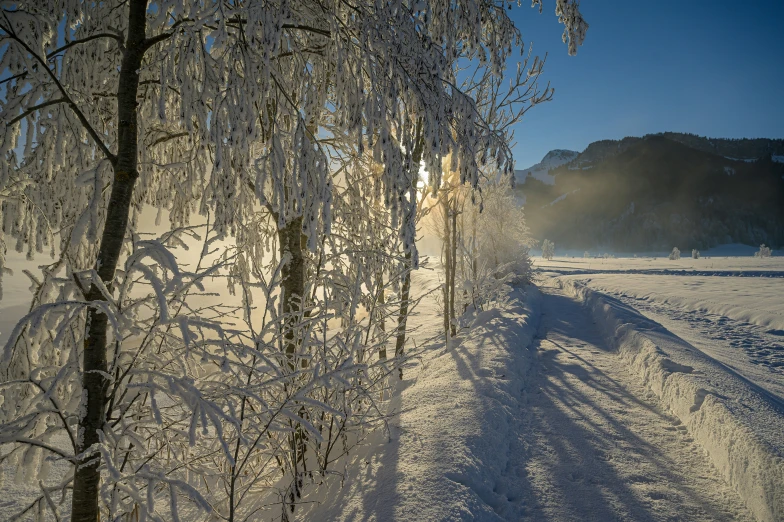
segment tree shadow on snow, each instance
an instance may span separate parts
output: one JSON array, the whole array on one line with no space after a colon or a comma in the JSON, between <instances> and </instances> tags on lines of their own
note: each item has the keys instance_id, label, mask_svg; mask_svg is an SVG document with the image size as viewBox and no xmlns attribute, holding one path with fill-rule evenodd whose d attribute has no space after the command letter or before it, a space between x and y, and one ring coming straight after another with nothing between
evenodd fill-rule
<instances>
[{"instance_id":1,"label":"tree shadow on snow","mask_svg":"<svg viewBox=\"0 0 784 522\"><path fill-rule=\"evenodd\" d=\"M524 419L522 467L530 484L526 491L526 508L520 510L520 520L623 520L650 521L675 518L686 520L690 516L678 508L687 500L693 513L699 513L703 519L722 519L727 515L717 511L703 495L674 471L682 466L660 448L635 433L620 419L631 410L644 409L657 425L649 429L673 428L672 418L635 396L588 360L588 352L610 352L589 316L575 300L559 294L546 295L539 337L532 346L538 355L535 368L522 392L529 400L521 413ZM653 322L646 327L661 328Z\"/></svg>"}]
</instances>

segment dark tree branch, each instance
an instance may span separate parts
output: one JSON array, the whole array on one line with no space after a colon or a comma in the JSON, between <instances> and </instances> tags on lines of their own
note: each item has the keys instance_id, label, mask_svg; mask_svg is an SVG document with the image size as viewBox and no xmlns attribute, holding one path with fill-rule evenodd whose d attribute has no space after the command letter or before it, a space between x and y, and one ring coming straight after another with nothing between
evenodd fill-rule
<instances>
[{"instance_id":1,"label":"dark tree branch","mask_svg":"<svg viewBox=\"0 0 784 522\"><path fill-rule=\"evenodd\" d=\"M34 439L19 437L21 438L15 438L13 442L39 447L57 455L69 461L74 462L74 456L68 454L54 447L41 442Z\"/></svg>"},{"instance_id":2,"label":"dark tree branch","mask_svg":"<svg viewBox=\"0 0 784 522\"><path fill-rule=\"evenodd\" d=\"M39 110L48 106L67 102L67 100L63 98L59 98L57 99L48 101L32 107L28 109L8 122L6 126L10 126L21 120L33 113Z\"/></svg>"},{"instance_id":3,"label":"dark tree branch","mask_svg":"<svg viewBox=\"0 0 784 522\"><path fill-rule=\"evenodd\" d=\"M111 38L117 41L122 50L123 44L122 40L119 35L111 33L100 33L80 39L69 42L57 49L47 54L47 59L50 59L62 52L73 46L89 42L90 41L101 38Z\"/></svg>"},{"instance_id":4,"label":"dark tree branch","mask_svg":"<svg viewBox=\"0 0 784 522\"><path fill-rule=\"evenodd\" d=\"M168 134L155 140L149 146L151 147L176 139L190 135L188 132L179 132L181 133Z\"/></svg>"},{"instance_id":5,"label":"dark tree branch","mask_svg":"<svg viewBox=\"0 0 784 522\"><path fill-rule=\"evenodd\" d=\"M283 29L291 29L300 30L317 34L327 37L331 37L331 32L328 30L321 29L309 26L289 24L283 24Z\"/></svg>"},{"instance_id":6,"label":"dark tree branch","mask_svg":"<svg viewBox=\"0 0 784 522\"><path fill-rule=\"evenodd\" d=\"M6 79L0 81L0 85L12 81L16 79L25 77L28 73L26 71L10 77Z\"/></svg>"},{"instance_id":7,"label":"dark tree branch","mask_svg":"<svg viewBox=\"0 0 784 522\"><path fill-rule=\"evenodd\" d=\"M142 46L142 52L144 52L148 49L160 42L167 40L175 34L177 27L186 22L193 21L193 19L185 18L177 21L172 25L169 32L162 33L153 37L148 38L143 41Z\"/></svg>"}]
</instances>

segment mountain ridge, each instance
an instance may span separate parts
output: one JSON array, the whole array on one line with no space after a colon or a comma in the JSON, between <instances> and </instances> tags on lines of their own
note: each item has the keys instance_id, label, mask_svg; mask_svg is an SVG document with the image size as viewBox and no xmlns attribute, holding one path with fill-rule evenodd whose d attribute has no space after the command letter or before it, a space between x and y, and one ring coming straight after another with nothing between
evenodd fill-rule
<instances>
[{"instance_id":1,"label":"mountain ridge","mask_svg":"<svg viewBox=\"0 0 784 522\"><path fill-rule=\"evenodd\" d=\"M542 174L527 176L514 190L525 203L528 225L536 239L548 238L565 248L610 248L620 251L660 248L708 248L723 243L765 244L780 247L784 241L784 162L784 140L763 139L743 140L713 139L678 133L662 133L637 137L593 142L571 160L563 162Z\"/></svg>"}]
</instances>

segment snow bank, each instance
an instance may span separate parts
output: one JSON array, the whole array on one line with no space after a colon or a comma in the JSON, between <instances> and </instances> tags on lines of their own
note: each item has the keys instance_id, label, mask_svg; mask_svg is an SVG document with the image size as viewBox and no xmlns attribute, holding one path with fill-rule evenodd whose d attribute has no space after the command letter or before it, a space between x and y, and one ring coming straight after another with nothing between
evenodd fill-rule
<instances>
[{"instance_id":1,"label":"snow bank","mask_svg":"<svg viewBox=\"0 0 784 522\"><path fill-rule=\"evenodd\" d=\"M764 521L784 521L784 406L761 390L625 305L574 281L559 279L561 286L567 291L585 302L602 332L617 348L621 357L640 378L681 421L710 457L715 466L731 486L735 488L758 519Z\"/></svg>"},{"instance_id":2,"label":"snow bank","mask_svg":"<svg viewBox=\"0 0 784 522\"><path fill-rule=\"evenodd\" d=\"M617 293L640 299L663 304L686 311L701 311L760 326L765 329L784 332L784 278L752 277L738 277L688 276L688 280L663 274L648 274L631 273L627 274L591 274L589 283L592 288L602 293Z\"/></svg>"},{"instance_id":3,"label":"snow bank","mask_svg":"<svg viewBox=\"0 0 784 522\"><path fill-rule=\"evenodd\" d=\"M513 495L507 491L500 479L509 461L511 444L519 429L520 393L533 359L529 347L538 327L540 295L534 286L524 290L514 290L509 301L495 309L478 313L467 336L458 338L449 348L441 345L423 357L421 368L401 383L401 389L390 405L397 414L390 422L390 436L367 446L369 451L350 465L342 487L336 480L324 494L325 502L297 515L310 520L451 520L501 520L509 517Z\"/></svg>"}]
</instances>

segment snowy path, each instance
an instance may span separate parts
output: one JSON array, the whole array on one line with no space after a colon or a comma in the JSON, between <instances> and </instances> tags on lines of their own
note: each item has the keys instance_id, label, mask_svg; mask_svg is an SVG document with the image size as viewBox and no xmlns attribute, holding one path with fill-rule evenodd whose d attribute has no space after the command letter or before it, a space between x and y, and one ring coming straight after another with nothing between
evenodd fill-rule
<instances>
[{"instance_id":1,"label":"snowy path","mask_svg":"<svg viewBox=\"0 0 784 522\"><path fill-rule=\"evenodd\" d=\"M646 391L618 357L605 344L587 312L578 302L557 289L543 288L542 315L539 336L534 345L539 356L524 392L528 401L522 413L524 429L520 435L517 468L524 471L526 506L523 516L528 520L633 520L637 521L676 520L752 520L739 495L725 484L702 451L692 440L676 418L664 412L656 397Z\"/></svg>"}]
</instances>

